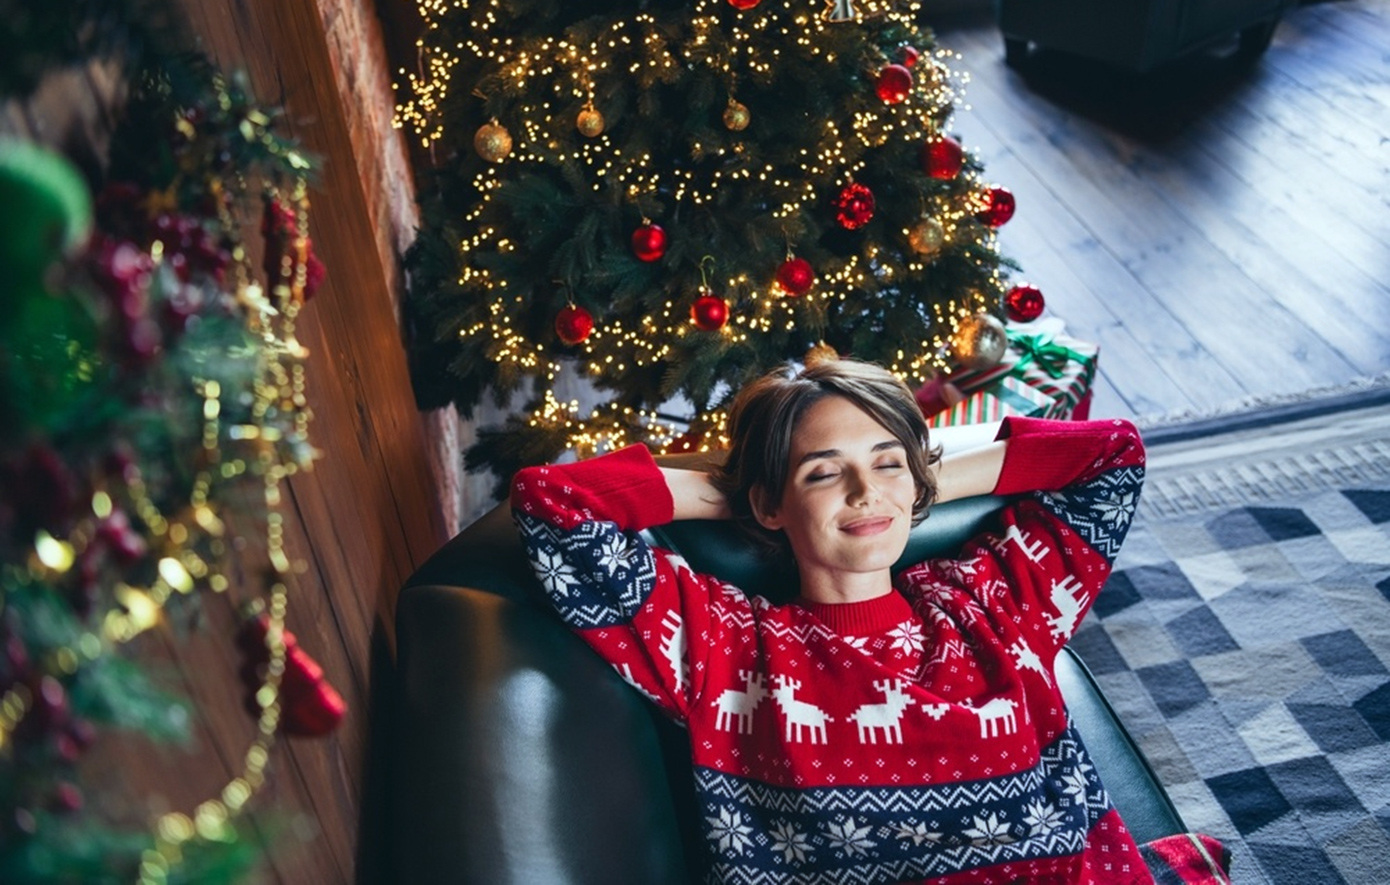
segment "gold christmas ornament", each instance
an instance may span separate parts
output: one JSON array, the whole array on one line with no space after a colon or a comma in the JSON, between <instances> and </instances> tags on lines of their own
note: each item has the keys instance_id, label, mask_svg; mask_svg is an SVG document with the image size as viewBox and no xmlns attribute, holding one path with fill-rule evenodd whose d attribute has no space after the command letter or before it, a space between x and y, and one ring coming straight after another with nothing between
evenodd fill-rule
<instances>
[{"instance_id":1,"label":"gold christmas ornament","mask_svg":"<svg viewBox=\"0 0 1390 885\"><path fill-rule=\"evenodd\" d=\"M593 138L598 136L605 130L605 120L603 116L591 102L583 108L578 115L576 122L576 127L580 133L586 137Z\"/></svg>"},{"instance_id":2,"label":"gold christmas ornament","mask_svg":"<svg viewBox=\"0 0 1390 885\"><path fill-rule=\"evenodd\" d=\"M475 134L474 145L476 151L480 157L489 162L500 163L511 153L513 146L512 136L505 127L501 125L495 119L479 128Z\"/></svg>"},{"instance_id":3,"label":"gold christmas ornament","mask_svg":"<svg viewBox=\"0 0 1390 885\"><path fill-rule=\"evenodd\" d=\"M752 119L748 108L731 97L723 115L723 122L727 129L737 132L746 129Z\"/></svg>"},{"instance_id":4,"label":"gold christmas ornament","mask_svg":"<svg viewBox=\"0 0 1390 885\"><path fill-rule=\"evenodd\" d=\"M838 360L840 356L836 349L822 341L808 349L804 357L804 365L809 368L824 363Z\"/></svg>"},{"instance_id":5,"label":"gold christmas ornament","mask_svg":"<svg viewBox=\"0 0 1390 885\"><path fill-rule=\"evenodd\" d=\"M939 221L930 217L924 217L910 228L908 234L908 242L911 249L918 254L927 257L932 257L939 253L944 243L945 237L945 232Z\"/></svg>"},{"instance_id":6,"label":"gold christmas ornament","mask_svg":"<svg viewBox=\"0 0 1390 885\"><path fill-rule=\"evenodd\" d=\"M961 321L951 339L951 349L956 361L965 369L975 371L989 368L1000 362L1007 348L1007 338L1004 326L996 317L988 313L978 313Z\"/></svg>"}]
</instances>

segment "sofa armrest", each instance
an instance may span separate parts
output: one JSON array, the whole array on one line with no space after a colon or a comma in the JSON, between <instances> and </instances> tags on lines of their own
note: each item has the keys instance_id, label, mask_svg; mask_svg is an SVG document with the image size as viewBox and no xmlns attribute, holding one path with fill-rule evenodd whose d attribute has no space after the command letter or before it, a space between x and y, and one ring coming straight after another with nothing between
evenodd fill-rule
<instances>
[{"instance_id":1,"label":"sofa armrest","mask_svg":"<svg viewBox=\"0 0 1390 885\"><path fill-rule=\"evenodd\" d=\"M680 803L666 769L667 752L677 752L688 769L689 744L667 751L662 727L684 735L674 724L653 722L659 715L556 619L530 605L464 587L415 586L402 593L397 610L395 754L391 762L391 880L410 883L611 882L675 883L688 881Z\"/></svg>"},{"instance_id":2,"label":"sofa armrest","mask_svg":"<svg viewBox=\"0 0 1390 885\"><path fill-rule=\"evenodd\" d=\"M1137 842L1142 843L1188 831L1186 825L1136 744L1101 691L1094 677L1076 652L1064 646L1055 662L1054 671L1071 717L1102 780L1128 830Z\"/></svg>"}]
</instances>

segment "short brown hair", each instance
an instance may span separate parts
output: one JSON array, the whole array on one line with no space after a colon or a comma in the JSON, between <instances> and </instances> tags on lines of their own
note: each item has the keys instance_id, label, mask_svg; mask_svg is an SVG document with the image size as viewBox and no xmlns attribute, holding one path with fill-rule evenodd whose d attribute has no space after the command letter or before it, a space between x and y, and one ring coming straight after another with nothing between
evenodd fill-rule
<instances>
[{"instance_id":1,"label":"short brown hair","mask_svg":"<svg viewBox=\"0 0 1390 885\"><path fill-rule=\"evenodd\" d=\"M712 483L723 493L738 524L771 551L786 551L785 535L762 528L753 512L749 494L760 494L769 504L780 504L789 477L792 439L800 420L813 404L828 396L843 396L870 416L903 444L917 491L913 509L913 525L924 519L936 495L936 482L930 466L940 458L940 451L929 448L927 424L911 391L898 377L875 364L849 359L824 361L798 370L795 366L782 367L754 381L740 391L732 405L728 424L731 448L723 464L711 472Z\"/></svg>"}]
</instances>

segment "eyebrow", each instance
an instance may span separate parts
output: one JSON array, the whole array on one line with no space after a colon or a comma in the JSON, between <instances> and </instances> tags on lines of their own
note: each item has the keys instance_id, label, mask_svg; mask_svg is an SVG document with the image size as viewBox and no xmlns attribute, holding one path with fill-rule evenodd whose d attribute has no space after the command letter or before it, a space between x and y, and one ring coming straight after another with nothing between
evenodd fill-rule
<instances>
[{"instance_id":1,"label":"eyebrow","mask_svg":"<svg viewBox=\"0 0 1390 885\"><path fill-rule=\"evenodd\" d=\"M806 453L797 461L796 468L810 461L818 459L839 457L843 454L841 450L835 449L825 449ZM904 443L895 439L881 442L875 445L871 451L875 453L895 448L905 449Z\"/></svg>"}]
</instances>

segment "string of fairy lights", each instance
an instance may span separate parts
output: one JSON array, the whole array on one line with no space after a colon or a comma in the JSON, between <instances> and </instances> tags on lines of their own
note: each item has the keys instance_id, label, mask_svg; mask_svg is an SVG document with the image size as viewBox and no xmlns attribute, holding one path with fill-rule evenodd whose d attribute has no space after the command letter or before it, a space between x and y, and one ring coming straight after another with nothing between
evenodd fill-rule
<instances>
[{"instance_id":1,"label":"string of fairy lights","mask_svg":"<svg viewBox=\"0 0 1390 885\"><path fill-rule=\"evenodd\" d=\"M955 54L940 49L922 57L905 100L861 106L846 120L825 119L813 145L804 149L794 175L752 157L727 114L725 122L734 137L690 141L693 158L737 158L735 163L655 165L649 152L626 153L608 132L594 103L597 84L615 75L635 79L639 85L664 82L694 65L713 70L728 92L731 111L742 107L737 100L741 83L765 81L789 54L831 67L843 65L826 33L875 18L915 35L920 1L863 0L826 6L823 0L788 0L781 11L764 2L731 19L730 0L697 0L690 13L687 38L681 43L651 13L639 12L591 26L592 34L545 35L526 40L506 35L507 0L416 0L427 32L417 43L418 70L401 70L406 98L397 106L395 126L410 130L425 149L470 135L447 131L444 122L455 70L466 58L487 72L472 88L482 102L498 94L521 99L515 136L494 122L489 134L501 138L471 181L478 200L464 215L465 225L482 224L458 245L465 254L515 248L483 221L505 182L543 167L576 167L596 195L613 188L638 209L658 193L692 209L715 205L720 187L754 188L771 218L791 227L822 200L827 190L855 182L872 160L871 152L895 140L917 145L940 135L941 109L957 104L965 83L950 67ZM606 317L579 345L584 373L596 377L669 359L675 343L691 334L718 335L724 347L734 347L776 330L795 330L798 313L861 296L872 279L876 287L895 285L893 265L869 251L867 258L850 253L815 269L815 286L791 299L775 280L735 268L720 268L719 281L728 297L740 305L717 330L696 329L689 320L690 303L668 300L634 327ZM518 333L511 312L526 310L527 298L507 291L507 280L465 260L458 283L492 296L487 320L458 329L461 338L487 337L489 359L535 371L552 384L564 365L543 343ZM599 407L583 417L548 400L528 419L534 427L564 427L579 454L598 452L640 430L658 447L680 436L680 426L653 411ZM961 319L989 310L1006 287L998 269L977 261L985 282L960 296L931 306L934 330L915 352L898 352L888 368L918 383L945 365L949 342ZM932 254L908 254L901 267L908 278L926 272L934 257L966 238L982 238L986 250L994 251L994 233L973 222L979 201L935 199L921 209L938 224ZM472 26L449 47L430 36L456 15L466 15ZM573 125L575 104L582 105L577 125L584 139L557 138L555 132ZM719 428L724 417L717 411L701 416L701 424ZM855 20L835 20L832 10L848 6Z\"/></svg>"}]
</instances>

